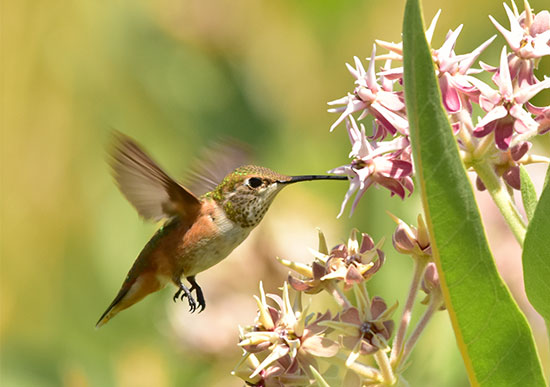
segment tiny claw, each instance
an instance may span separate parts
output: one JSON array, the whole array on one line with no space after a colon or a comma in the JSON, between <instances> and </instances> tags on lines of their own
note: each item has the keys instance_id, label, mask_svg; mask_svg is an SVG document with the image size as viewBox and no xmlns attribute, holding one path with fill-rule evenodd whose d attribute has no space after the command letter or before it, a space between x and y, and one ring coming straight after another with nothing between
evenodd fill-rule
<instances>
[{"instance_id":1,"label":"tiny claw","mask_svg":"<svg viewBox=\"0 0 550 387\"><path fill-rule=\"evenodd\" d=\"M205 300L202 291L200 291L200 287L196 289L197 300L200 307L200 309L198 313L201 313L205 308Z\"/></svg>"},{"instance_id":2,"label":"tiny claw","mask_svg":"<svg viewBox=\"0 0 550 387\"><path fill-rule=\"evenodd\" d=\"M179 297L180 299L180 295L182 291L181 289L177 289L179 290L174 294L173 299L174 303L176 303L178 299Z\"/></svg>"},{"instance_id":3,"label":"tiny claw","mask_svg":"<svg viewBox=\"0 0 550 387\"><path fill-rule=\"evenodd\" d=\"M194 299L191 297L189 297L189 302L190 310L189 308L190 313L194 313L197 307L196 308L196 303Z\"/></svg>"},{"instance_id":4,"label":"tiny claw","mask_svg":"<svg viewBox=\"0 0 550 387\"><path fill-rule=\"evenodd\" d=\"M186 286L181 283L178 285L180 286L173 298L174 302L179 298L182 302L186 296L187 296L190 309L189 310L192 314L197 308L196 302L194 299L191 294L191 292Z\"/></svg>"},{"instance_id":5,"label":"tiny claw","mask_svg":"<svg viewBox=\"0 0 550 387\"><path fill-rule=\"evenodd\" d=\"M201 288L197 283L195 280L194 276L190 276L192 277L187 277L187 279L191 284L190 292L194 290L195 290L197 301L200 307L198 313L201 313L205 308L205 299Z\"/></svg>"}]
</instances>

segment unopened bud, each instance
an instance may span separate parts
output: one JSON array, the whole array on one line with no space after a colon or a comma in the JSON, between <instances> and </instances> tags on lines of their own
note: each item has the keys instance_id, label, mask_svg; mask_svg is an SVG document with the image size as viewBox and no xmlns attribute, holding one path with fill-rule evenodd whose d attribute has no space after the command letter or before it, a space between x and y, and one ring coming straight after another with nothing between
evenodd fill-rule
<instances>
[{"instance_id":1,"label":"unopened bud","mask_svg":"<svg viewBox=\"0 0 550 387\"><path fill-rule=\"evenodd\" d=\"M438 272L436 266L434 262L430 262L426 267L421 285L421 288L427 295L424 300L421 301L422 304L428 304L433 297L441 298L441 290ZM439 310L445 309L444 302Z\"/></svg>"},{"instance_id":2,"label":"unopened bud","mask_svg":"<svg viewBox=\"0 0 550 387\"><path fill-rule=\"evenodd\" d=\"M390 215L392 218L398 225L392 237L394 247L398 252L415 256L431 257L431 248L428 230L420 214L418 217L418 228L415 228L406 224L405 222L391 214Z\"/></svg>"}]
</instances>

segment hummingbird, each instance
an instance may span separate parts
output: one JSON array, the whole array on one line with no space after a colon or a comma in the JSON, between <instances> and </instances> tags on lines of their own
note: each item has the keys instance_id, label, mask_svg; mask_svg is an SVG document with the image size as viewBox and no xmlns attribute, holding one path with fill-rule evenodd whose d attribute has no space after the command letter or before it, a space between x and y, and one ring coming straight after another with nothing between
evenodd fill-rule
<instances>
[{"instance_id":1,"label":"hummingbird","mask_svg":"<svg viewBox=\"0 0 550 387\"><path fill-rule=\"evenodd\" d=\"M219 152L218 161L214 166L218 171L231 170L220 182L215 171L202 170L198 180L208 191L199 196L173 179L131 138L121 133L115 133L110 162L115 180L121 192L135 208L140 216L147 220L164 222L141 251L127 275L117 295L96 324L96 328L101 327L117 314L141 300L146 296L163 288L171 282L178 289L173 297L174 302L187 298L191 312L204 310L206 304L203 292L196 280L196 275L210 268L225 258L246 239L250 232L259 224L277 194L285 187L293 183L314 180L347 180L347 176L327 175L311 175L289 176L278 173L264 167L253 165L240 166L233 170L231 159L238 159L239 152L233 148L227 147ZM184 277L191 286L187 287L182 281ZM195 290L196 301L192 294Z\"/></svg>"}]
</instances>

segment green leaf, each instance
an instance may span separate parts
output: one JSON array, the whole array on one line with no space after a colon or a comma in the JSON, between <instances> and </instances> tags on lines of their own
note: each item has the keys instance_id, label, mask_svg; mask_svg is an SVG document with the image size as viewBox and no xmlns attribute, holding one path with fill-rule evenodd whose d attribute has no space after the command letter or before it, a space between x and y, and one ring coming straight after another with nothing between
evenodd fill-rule
<instances>
[{"instance_id":1,"label":"green leaf","mask_svg":"<svg viewBox=\"0 0 550 387\"><path fill-rule=\"evenodd\" d=\"M499 275L487 243L471 185L459 157L457 145L443 107L429 47L426 41L419 0L407 0L403 31L404 41L405 93L416 172L428 225L432 238L432 250L438 269L446 304L461 353L472 385L494 386L513 385L545 386L545 382L529 326Z\"/></svg>"},{"instance_id":2,"label":"green leaf","mask_svg":"<svg viewBox=\"0 0 550 387\"><path fill-rule=\"evenodd\" d=\"M525 288L529 300L534 307L543 317L550 328L550 217L550 183L545 186L531 221L528 226L525 238L523 252L523 264Z\"/></svg>"},{"instance_id":3,"label":"green leaf","mask_svg":"<svg viewBox=\"0 0 550 387\"><path fill-rule=\"evenodd\" d=\"M531 221L537 205L537 201L536 192L533 184L528 174L523 165L520 165L520 171L521 191L522 199L525 211L527 215L528 220Z\"/></svg>"}]
</instances>

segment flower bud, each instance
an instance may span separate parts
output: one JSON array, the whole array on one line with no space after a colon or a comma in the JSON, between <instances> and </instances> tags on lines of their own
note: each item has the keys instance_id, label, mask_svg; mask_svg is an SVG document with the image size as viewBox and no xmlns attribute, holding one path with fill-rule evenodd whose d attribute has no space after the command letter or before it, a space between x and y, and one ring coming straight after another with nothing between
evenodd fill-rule
<instances>
[{"instance_id":1,"label":"flower bud","mask_svg":"<svg viewBox=\"0 0 550 387\"><path fill-rule=\"evenodd\" d=\"M419 257L421 256L426 258L431 259L431 249L430 240L427 228L420 214L418 217L418 228L413 227L408 225L400 219L390 214L393 219L398 225L392 237L394 247L398 252Z\"/></svg>"},{"instance_id":2,"label":"flower bud","mask_svg":"<svg viewBox=\"0 0 550 387\"><path fill-rule=\"evenodd\" d=\"M436 266L434 262L430 262L426 267L421 285L421 288L427 295L424 300L421 301L422 304L428 304L434 296L441 298L441 290L439 278ZM444 310L445 308L444 302L439 310Z\"/></svg>"}]
</instances>

